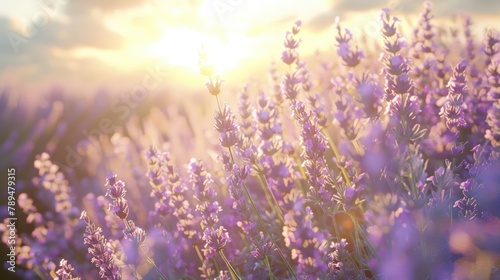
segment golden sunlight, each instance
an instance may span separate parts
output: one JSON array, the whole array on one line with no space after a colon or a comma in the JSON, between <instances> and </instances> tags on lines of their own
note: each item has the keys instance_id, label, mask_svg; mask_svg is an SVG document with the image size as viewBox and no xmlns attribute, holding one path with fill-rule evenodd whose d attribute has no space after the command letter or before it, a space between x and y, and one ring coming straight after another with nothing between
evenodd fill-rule
<instances>
[{"instance_id":1,"label":"golden sunlight","mask_svg":"<svg viewBox=\"0 0 500 280\"><path fill-rule=\"evenodd\" d=\"M166 32L158 42L151 47L150 52L152 56L157 57L170 65L178 66L196 71L198 71L198 51L202 45L206 50L211 61L217 72L223 75L233 70L242 63L243 59L249 55L247 40L242 36L235 34L227 34L224 38L188 27L177 27Z\"/></svg>"}]
</instances>

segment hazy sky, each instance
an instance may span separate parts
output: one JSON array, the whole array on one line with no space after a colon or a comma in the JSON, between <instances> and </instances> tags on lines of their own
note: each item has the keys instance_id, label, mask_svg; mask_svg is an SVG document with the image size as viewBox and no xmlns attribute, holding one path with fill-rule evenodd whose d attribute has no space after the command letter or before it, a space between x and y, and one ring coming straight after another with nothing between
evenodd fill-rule
<instances>
[{"instance_id":1,"label":"hazy sky","mask_svg":"<svg viewBox=\"0 0 500 280\"><path fill-rule=\"evenodd\" d=\"M246 73L237 70L246 69L247 65L258 62L265 64L272 58L279 60L284 34L297 18L303 21L303 52L312 52L315 48L328 49L333 45L333 22L338 15L342 21L349 21L344 26L366 31L377 24L380 7L391 7L397 16L417 15L422 9L422 2L411 0L372 1L352 0L310 0L306 1L290 0L162 0L124 0L118 1L82 0L0 0L0 86L41 88L59 84L68 86L94 89L101 86L112 87L117 85L131 86L149 71L161 71L179 83L197 83L199 77L195 70L197 58L196 51L203 42L218 61L222 74L230 78L238 74L239 79L244 79ZM434 3L434 13L437 18L448 18L456 12L463 11L470 13L480 28L487 25L499 30L500 1L494 0L471 1L457 0L441 0Z\"/></svg>"}]
</instances>

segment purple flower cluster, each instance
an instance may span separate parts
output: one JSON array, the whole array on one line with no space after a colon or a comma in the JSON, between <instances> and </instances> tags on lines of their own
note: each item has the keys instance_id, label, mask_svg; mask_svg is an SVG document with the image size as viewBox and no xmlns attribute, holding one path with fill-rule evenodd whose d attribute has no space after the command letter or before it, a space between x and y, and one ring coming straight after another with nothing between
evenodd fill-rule
<instances>
[{"instance_id":1,"label":"purple flower cluster","mask_svg":"<svg viewBox=\"0 0 500 280\"><path fill-rule=\"evenodd\" d=\"M488 31L486 39L485 53L487 56L487 65L488 67L486 73L487 83L489 86L489 90L488 94L491 100L493 100L493 106L488 110L487 122L490 128L487 132L486 138L491 141L493 147L500 147L500 61L496 55L500 52L500 40L497 35L490 31Z\"/></svg>"},{"instance_id":2,"label":"purple flower cluster","mask_svg":"<svg viewBox=\"0 0 500 280\"><path fill-rule=\"evenodd\" d=\"M336 24L337 34L336 38L337 46L338 50L337 51L338 56L343 60L345 66L354 68L359 64L361 59L364 58L364 54L358 49L357 45L353 51L351 48L350 43L353 39L353 36L349 30L345 29L343 34L340 24L339 19L340 18L336 18Z\"/></svg>"},{"instance_id":3,"label":"purple flower cluster","mask_svg":"<svg viewBox=\"0 0 500 280\"><path fill-rule=\"evenodd\" d=\"M188 171L193 190L194 190L194 197L198 202L196 206L196 211L200 213L201 217L201 228L203 232L202 240L206 242L205 243L203 252L205 259L203 266L199 269L205 272L205 277L214 277L213 273L211 260L215 258L215 254L219 253L225 258L222 251L231 240L230 236L224 226L219 226L219 220L218 213L222 211L222 207L214 199L217 194L215 190L210 185L213 181L210 174L206 170L200 161L192 158L188 166Z\"/></svg>"},{"instance_id":4,"label":"purple flower cluster","mask_svg":"<svg viewBox=\"0 0 500 280\"><path fill-rule=\"evenodd\" d=\"M57 270L56 273L58 277L54 278L57 280L80 280L80 278L78 277L73 277L72 273L73 273L74 268L69 264L68 264L67 260L63 259L60 262L60 269Z\"/></svg>"},{"instance_id":5,"label":"purple flower cluster","mask_svg":"<svg viewBox=\"0 0 500 280\"><path fill-rule=\"evenodd\" d=\"M467 79L465 72L467 65L467 61L464 60L455 67L454 70L453 75L448 84L449 92L447 97L447 101L443 109L442 114L446 119L446 124L449 129L457 129L465 126L464 111L464 96L468 94Z\"/></svg>"},{"instance_id":6,"label":"purple flower cluster","mask_svg":"<svg viewBox=\"0 0 500 280\"><path fill-rule=\"evenodd\" d=\"M294 26L293 27L291 32L287 32L285 38L284 44L285 48L285 51L283 52L281 57L283 62L288 65L291 65L297 62L298 58L298 53L296 49L298 48L301 41L301 40L296 38L295 36L299 33L302 22L300 21L296 21Z\"/></svg>"},{"instance_id":7,"label":"purple flower cluster","mask_svg":"<svg viewBox=\"0 0 500 280\"><path fill-rule=\"evenodd\" d=\"M119 268L115 263L114 257L111 250L107 245L107 241L102 234L102 229L93 224L85 211L82 211L81 219L86 223L86 229L84 235L84 244L87 244L89 246L88 251L92 256L91 262L99 269L99 274L102 279L121 279Z\"/></svg>"},{"instance_id":8,"label":"purple flower cluster","mask_svg":"<svg viewBox=\"0 0 500 280\"><path fill-rule=\"evenodd\" d=\"M294 111L295 117L302 127L302 131L300 141L303 148L303 166L307 175L307 179L309 186L309 195L311 199L326 209L333 206L331 189L333 184L329 181L329 174L326 161L325 154L328 147L327 142L324 136L321 132L321 128L314 120L311 116L311 113L306 110L305 104L301 102L297 102Z\"/></svg>"},{"instance_id":9,"label":"purple flower cluster","mask_svg":"<svg viewBox=\"0 0 500 280\"><path fill-rule=\"evenodd\" d=\"M297 48L298 48L300 43L300 39L296 39L296 37L300 31L301 21L296 21L293 27L291 32L287 32L284 43L285 49L282 54L282 61L291 68L292 65L299 66L299 57ZM291 100L295 100L295 99L299 93L299 88L301 80L300 78L298 69L296 69L292 72L289 72L284 74L282 85L282 90L283 94L287 99Z\"/></svg>"}]
</instances>

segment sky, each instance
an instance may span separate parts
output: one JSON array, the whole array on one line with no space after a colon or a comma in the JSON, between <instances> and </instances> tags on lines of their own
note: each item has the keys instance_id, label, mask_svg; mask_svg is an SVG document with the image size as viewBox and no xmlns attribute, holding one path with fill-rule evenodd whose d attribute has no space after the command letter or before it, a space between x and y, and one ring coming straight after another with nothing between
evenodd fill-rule
<instances>
[{"instance_id":1,"label":"sky","mask_svg":"<svg viewBox=\"0 0 500 280\"><path fill-rule=\"evenodd\" d=\"M307 0L129 0L113 1L91 0L82 1L74 0L0 0L0 88L6 87L18 92L38 92L58 86L79 91L94 91L100 88L127 88L139 83L152 71L165 78L164 87L176 85L180 88L205 84L196 69L197 51L203 43L215 62L223 79L240 83L260 73L255 73L255 69L264 70L272 60L279 61L285 32L290 29L295 20L300 19L303 23L301 52L312 54L317 49L334 52L334 24L336 16L356 33L364 32L368 36L377 36L377 27L380 8L389 7L399 18L412 18L422 11L422 2L411 0ZM465 1L460 0L436 0L432 6L436 18L450 18L454 13L467 12L472 16L478 33L487 26L499 29L500 1L492 0Z\"/></svg>"}]
</instances>

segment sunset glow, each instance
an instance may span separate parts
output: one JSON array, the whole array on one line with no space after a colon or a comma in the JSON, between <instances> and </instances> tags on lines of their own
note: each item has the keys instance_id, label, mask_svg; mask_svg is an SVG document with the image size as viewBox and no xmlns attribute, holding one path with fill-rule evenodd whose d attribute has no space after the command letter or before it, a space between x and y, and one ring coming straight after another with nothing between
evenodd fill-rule
<instances>
[{"instance_id":1,"label":"sunset glow","mask_svg":"<svg viewBox=\"0 0 500 280\"><path fill-rule=\"evenodd\" d=\"M127 1L120 4L100 4L93 2L87 6L74 2L53 0L50 4L37 5L35 1L23 0L0 11L6 33L18 36L4 41L3 69L5 73L0 76L0 81L9 86L36 88L41 82L67 84L56 77L62 74L84 79L87 90L94 90L103 85L117 84L130 87L133 75L139 80L144 68L158 62L172 70L183 83L187 84L197 76L197 50L204 45L219 73L224 76L240 77L239 82L243 81L245 70L259 69L258 73L264 73L269 64L266 59L280 59L282 44L281 37L289 24L299 19L303 21L304 39L301 52L303 56L312 55L317 49L327 53L334 53L334 19L338 16L344 26L349 26L355 38L366 37L370 39L378 37L379 10L386 5L397 12L399 18L404 19L400 26L405 29L415 22L420 4L401 1L374 2L369 5L358 5L341 1L312 1L306 6L300 0L254 1L229 1L225 0L203 1L145 1L138 5ZM466 10L477 11L482 16L474 18L473 33L481 34L489 23L499 20L494 17L495 4L486 9L481 5L460 4L453 0L435 3L436 14L445 14L443 25L450 25L450 15ZM452 9L445 4L449 3L457 7ZM229 79L227 84L235 80Z\"/></svg>"},{"instance_id":2,"label":"sunset glow","mask_svg":"<svg viewBox=\"0 0 500 280\"><path fill-rule=\"evenodd\" d=\"M228 35L224 40L214 35L206 34L192 28L180 27L166 31L160 40L152 45L150 49L150 55L162 60L169 65L182 67L198 72L198 50L203 46L206 50L216 70L222 74L235 70L241 64L243 59L248 57L250 54L244 37L233 34Z\"/></svg>"}]
</instances>

